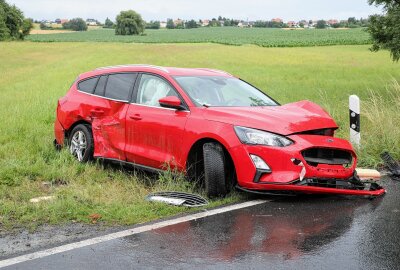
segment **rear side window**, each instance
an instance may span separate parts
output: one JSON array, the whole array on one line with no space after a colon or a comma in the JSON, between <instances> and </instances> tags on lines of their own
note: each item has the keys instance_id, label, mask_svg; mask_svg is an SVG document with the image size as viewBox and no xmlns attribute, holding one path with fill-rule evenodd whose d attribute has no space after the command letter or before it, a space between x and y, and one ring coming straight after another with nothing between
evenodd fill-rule
<instances>
[{"instance_id":1,"label":"rear side window","mask_svg":"<svg viewBox=\"0 0 400 270\"><path fill-rule=\"evenodd\" d=\"M94 88L96 85L98 78L96 77L97 78L93 78L82 81L78 83L78 89L81 91L88 93L93 93L94 89Z\"/></svg>"},{"instance_id":2,"label":"rear side window","mask_svg":"<svg viewBox=\"0 0 400 270\"><path fill-rule=\"evenodd\" d=\"M109 75L108 79L105 93L105 97L118 100L124 101L128 101L130 92L133 87L136 78L136 74L132 73L128 73L124 74L115 74Z\"/></svg>"},{"instance_id":3,"label":"rear side window","mask_svg":"<svg viewBox=\"0 0 400 270\"><path fill-rule=\"evenodd\" d=\"M95 95L104 96L106 83L107 81L107 76L101 76L99 80L95 89L94 95L95 93Z\"/></svg>"}]
</instances>

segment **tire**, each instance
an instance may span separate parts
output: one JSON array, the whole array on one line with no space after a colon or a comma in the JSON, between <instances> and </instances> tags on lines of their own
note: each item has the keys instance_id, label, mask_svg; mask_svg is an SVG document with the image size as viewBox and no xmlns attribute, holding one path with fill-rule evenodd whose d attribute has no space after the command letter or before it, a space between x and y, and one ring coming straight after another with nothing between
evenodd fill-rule
<instances>
[{"instance_id":1,"label":"tire","mask_svg":"<svg viewBox=\"0 0 400 270\"><path fill-rule=\"evenodd\" d=\"M79 162L85 162L89 161L93 159L94 145L93 137L91 127L90 125L83 124L79 124L72 130L68 139L68 143L70 152Z\"/></svg>"},{"instance_id":2,"label":"tire","mask_svg":"<svg viewBox=\"0 0 400 270\"><path fill-rule=\"evenodd\" d=\"M225 158L222 146L216 143L205 143L203 146L204 168L204 178L206 195L210 198L219 197L223 197L228 193L228 189L226 181L225 162Z\"/></svg>"}]
</instances>

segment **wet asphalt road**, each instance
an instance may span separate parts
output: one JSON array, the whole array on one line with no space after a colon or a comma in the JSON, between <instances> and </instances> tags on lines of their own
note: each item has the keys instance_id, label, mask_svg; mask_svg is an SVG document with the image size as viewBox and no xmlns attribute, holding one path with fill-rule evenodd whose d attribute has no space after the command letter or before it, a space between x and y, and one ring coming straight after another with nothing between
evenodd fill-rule
<instances>
[{"instance_id":1,"label":"wet asphalt road","mask_svg":"<svg viewBox=\"0 0 400 270\"><path fill-rule=\"evenodd\" d=\"M373 200L362 198L324 197L310 197L281 199L256 206L167 227L160 229L102 243L14 265L4 269L181 269L400 269L400 183L385 179L388 192L384 197Z\"/></svg>"}]
</instances>

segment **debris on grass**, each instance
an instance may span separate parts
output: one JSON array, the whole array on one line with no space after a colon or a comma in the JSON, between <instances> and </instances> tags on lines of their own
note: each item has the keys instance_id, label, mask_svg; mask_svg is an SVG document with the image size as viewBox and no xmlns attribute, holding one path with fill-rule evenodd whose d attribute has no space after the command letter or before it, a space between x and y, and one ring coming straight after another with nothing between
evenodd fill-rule
<instances>
[{"instance_id":1,"label":"debris on grass","mask_svg":"<svg viewBox=\"0 0 400 270\"><path fill-rule=\"evenodd\" d=\"M100 214L96 213L89 215L89 219L90 219L92 224L96 224L98 220L100 220L102 217Z\"/></svg>"},{"instance_id":2,"label":"debris on grass","mask_svg":"<svg viewBox=\"0 0 400 270\"><path fill-rule=\"evenodd\" d=\"M42 201L50 201L54 199L56 197L54 196L41 196L43 197L38 197L30 199L30 202L33 203L38 203Z\"/></svg>"}]
</instances>

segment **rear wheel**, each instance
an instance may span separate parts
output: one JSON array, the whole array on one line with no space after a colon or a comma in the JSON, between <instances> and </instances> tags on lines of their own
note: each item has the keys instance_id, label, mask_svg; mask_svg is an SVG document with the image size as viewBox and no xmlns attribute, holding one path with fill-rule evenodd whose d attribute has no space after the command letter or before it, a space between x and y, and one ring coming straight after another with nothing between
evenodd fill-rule
<instances>
[{"instance_id":1,"label":"rear wheel","mask_svg":"<svg viewBox=\"0 0 400 270\"><path fill-rule=\"evenodd\" d=\"M82 162L86 162L93 159L93 148L94 150L93 138L91 128L89 125L79 124L71 131L69 138L69 146L70 152L78 161Z\"/></svg>"},{"instance_id":2,"label":"rear wheel","mask_svg":"<svg viewBox=\"0 0 400 270\"><path fill-rule=\"evenodd\" d=\"M207 196L211 198L216 197L221 197L226 195L229 190L227 184L227 179L225 169L225 159L224 152L222 146L217 143L210 142L203 145L204 171L204 175L205 189Z\"/></svg>"}]
</instances>

